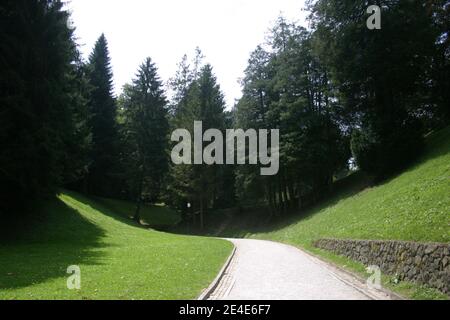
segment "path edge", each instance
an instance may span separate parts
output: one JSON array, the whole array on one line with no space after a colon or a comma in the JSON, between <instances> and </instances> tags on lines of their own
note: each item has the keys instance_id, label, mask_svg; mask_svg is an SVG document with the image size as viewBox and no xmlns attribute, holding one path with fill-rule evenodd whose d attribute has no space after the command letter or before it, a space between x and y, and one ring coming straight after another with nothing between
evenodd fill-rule
<instances>
[{"instance_id":1,"label":"path edge","mask_svg":"<svg viewBox=\"0 0 450 320\"><path fill-rule=\"evenodd\" d=\"M234 247L230 255L222 268L217 276L208 288L204 290L197 300L199 301L203 301L208 300L208 299L213 293L217 288L234 258L236 254L237 250L237 248L235 244L229 241L231 243L232 243Z\"/></svg>"},{"instance_id":2,"label":"path edge","mask_svg":"<svg viewBox=\"0 0 450 320\"><path fill-rule=\"evenodd\" d=\"M342 273L354 278L356 280L362 285L366 282L364 280L360 275L355 272L349 270L333 262L307 250L296 246L293 247L303 252L308 255L312 258L318 260L323 264L328 265L328 266L337 270ZM381 289L376 289L374 290L387 295L391 300L398 301L404 301L408 299L397 293L383 286L382 285ZM374 297L370 295L367 291L361 289L357 286L351 283L349 283L344 279L338 279L351 286L358 291L372 299L374 299Z\"/></svg>"}]
</instances>

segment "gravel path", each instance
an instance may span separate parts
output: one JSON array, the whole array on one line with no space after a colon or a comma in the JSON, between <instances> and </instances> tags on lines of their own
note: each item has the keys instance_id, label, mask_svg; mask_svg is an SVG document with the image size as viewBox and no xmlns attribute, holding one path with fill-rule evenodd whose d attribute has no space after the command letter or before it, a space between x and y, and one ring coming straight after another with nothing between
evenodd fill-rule
<instances>
[{"instance_id":1,"label":"gravel path","mask_svg":"<svg viewBox=\"0 0 450 320\"><path fill-rule=\"evenodd\" d=\"M254 240L241 240L229 239L237 248L236 254L221 280L209 299L214 300L356 300L379 299L389 299L388 295L383 292L370 290L364 283L349 274L345 273L294 247L274 242Z\"/></svg>"}]
</instances>

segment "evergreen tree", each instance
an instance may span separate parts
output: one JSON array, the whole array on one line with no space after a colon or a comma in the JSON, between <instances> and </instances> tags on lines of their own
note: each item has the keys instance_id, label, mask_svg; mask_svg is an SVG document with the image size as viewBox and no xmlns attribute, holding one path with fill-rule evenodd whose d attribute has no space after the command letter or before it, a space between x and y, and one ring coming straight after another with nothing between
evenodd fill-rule
<instances>
[{"instance_id":1,"label":"evergreen tree","mask_svg":"<svg viewBox=\"0 0 450 320\"><path fill-rule=\"evenodd\" d=\"M191 84L194 79L194 75L190 68L190 65L188 61L188 56L184 55L181 61L178 65L178 69L175 76L169 80L169 86L173 94L170 105L170 112L174 117L184 106L188 91Z\"/></svg>"},{"instance_id":2,"label":"evergreen tree","mask_svg":"<svg viewBox=\"0 0 450 320\"><path fill-rule=\"evenodd\" d=\"M96 43L93 51L89 59L89 80L92 87L90 102L90 106L92 115L91 123L92 131L92 145L91 164L89 168L88 191L92 194L100 196L111 196L117 194L116 186L118 177L118 170L117 166L118 160L118 138L116 118L116 104L113 94L113 78L110 59L106 37L103 33Z\"/></svg>"},{"instance_id":3,"label":"evergreen tree","mask_svg":"<svg viewBox=\"0 0 450 320\"><path fill-rule=\"evenodd\" d=\"M203 133L209 129L215 129L224 130L225 113L224 115L225 105L224 98L210 65L205 65L200 70L198 78L194 76L183 102L183 106L175 116L172 122L173 128L187 129L194 138L194 121L203 121ZM185 164L172 167L170 189L172 194L176 195L178 204L185 204L189 202L192 206L192 210L198 212L199 218L198 225L203 229L205 222L205 217L209 208L215 207L220 196L219 189L223 181L223 172L219 165L193 164L190 165ZM203 148L208 144L203 143Z\"/></svg>"},{"instance_id":4,"label":"evergreen tree","mask_svg":"<svg viewBox=\"0 0 450 320\"><path fill-rule=\"evenodd\" d=\"M310 203L318 200L323 193L330 187L335 173L344 166L349 157L348 143L343 136L334 112L338 104L330 85L327 72L314 55L312 47L312 35L304 29L279 18L269 38L268 49L259 46L251 57L243 83L244 96L237 105L236 116L236 127L264 129L280 128L280 171L276 177L261 177L256 169L250 165L237 168L237 185L240 199L264 199L270 205L273 214L304 206L303 200L308 199Z\"/></svg>"},{"instance_id":5,"label":"evergreen tree","mask_svg":"<svg viewBox=\"0 0 450 320\"><path fill-rule=\"evenodd\" d=\"M436 53L435 46L438 34L433 22L433 12L424 1L412 0L381 0L376 3L381 7L382 25L381 30L369 30L366 26L368 2L363 0L355 1L320 0L310 1L313 26L316 30L318 54L330 72L330 76L339 90L349 124L354 128L353 150L361 168L378 177L385 177L416 157L422 145L422 135L421 122L430 102L429 95L430 71Z\"/></svg>"},{"instance_id":6,"label":"evergreen tree","mask_svg":"<svg viewBox=\"0 0 450 320\"><path fill-rule=\"evenodd\" d=\"M126 86L121 100L123 116L123 127L126 149L127 180L137 203L135 221L140 221L141 202L145 199L153 202L158 199L165 174L168 168L167 147L168 126L167 109L167 101L155 65L149 57L140 67L136 76L131 85Z\"/></svg>"},{"instance_id":7,"label":"evergreen tree","mask_svg":"<svg viewBox=\"0 0 450 320\"><path fill-rule=\"evenodd\" d=\"M273 76L273 71L270 64L273 55L262 47L262 46L258 46L255 51L251 54L248 65L245 71L245 76L242 81L243 91L243 97L238 101L234 111L234 127L244 129L253 129L257 130L270 128L271 126L267 117L272 100L272 93L271 80ZM236 195L241 204L251 204L257 202L262 198L271 199L272 191L272 187L271 178L265 177L261 177L259 169L255 166L241 166L236 167ZM271 208L274 209L274 203L270 202Z\"/></svg>"},{"instance_id":8,"label":"evergreen tree","mask_svg":"<svg viewBox=\"0 0 450 320\"><path fill-rule=\"evenodd\" d=\"M68 157L68 140L76 144L77 133L72 123L76 106L73 102L74 86L68 84L74 74L74 64L77 59L77 52L72 30L68 27L69 14L63 10L63 2L55 0L5 0L0 3L0 86L0 142L1 146L0 163L0 183L1 187L0 214L15 217L12 213L19 212L44 197L54 195L63 180L64 159Z\"/></svg>"},{"instance_id":9,"label":"evergreen tree","mask_svg":"<svg viewBox=\"0 0 450 320\"><path fill-rule=\"evenodd\" d=\"M429 2L427 10L432 14L434 25L437 31L436 48L436 53L433 62L432 70L429 76L432 79L431 84L431 95L433 103L427 105L433 106L431 111L432 115L436 115L437 120L433 121L432 128L435 126L446 126L450 121L450 77L448 76L450 73L450 4L448 0L440 0Z\"/></svg>"},{"instance_id":10,"label":"evergreen tree","mask_svg":"<svg viewBox=\"0 0 450 320\"><path fill-rule=\"evenodd\" d=\"M172 131L183 127L188 121L183 121L187 113L186 109L188 100L189 92L196 78L195 71L196 67L192 68L192 64L197 65L201 65L200 57L190 64L187 55L184 55L178 66L175 76L169 80L169 87L172 93L170 104L170 111L169 124ZM165 202L173 206L182 210L183 218L184 222L188 220L186 214L189 195L188 188L190 179L189 174L190 166L177 166L171 165L169 169L169 174L166 181L166 191Z\"/></svg>"},{"instance_id":11,"label":"evergreen tree","mask_svg":"<svg viewBox=\"0 0 450 320\"><path fill-rule=\"evenodd\" d=\"M66 151L62 159L63 171L63 182L64 186L84 192L86 191L86 181L92 148L92 133L90 124L91 116L89 108L89 101L91 89L87 75L87 65L82 61L79 51L75 60L71 65L71 70L68 75L65 85L68 96L68 100L67 105L70 109L71 117L66 119L67 121L64 126L68 132L63 138L66 146Z\"/></svg>"}]
</instances>

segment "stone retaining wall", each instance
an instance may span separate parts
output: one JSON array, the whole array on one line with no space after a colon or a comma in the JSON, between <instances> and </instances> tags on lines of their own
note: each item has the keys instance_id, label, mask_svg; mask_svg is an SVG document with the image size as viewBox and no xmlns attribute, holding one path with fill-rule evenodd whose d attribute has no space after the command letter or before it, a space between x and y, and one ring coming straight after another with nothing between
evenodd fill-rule
<instances>
[{"instance_id":1,"label":"stone retaining wall","mask_svg":"<svg viewBox=\"0 0 450 320\"><path fill-rule=\"evenodd\" d=\"M379 267L383 273L390 275L397 275L400 279L427 285L437 289L446 294L450 294L450 243L424 243L393 241L367 241L349 240L323 239L315 242L315 247L331 251L367 265L375 265Z\"/></svg>"}]
</instances>

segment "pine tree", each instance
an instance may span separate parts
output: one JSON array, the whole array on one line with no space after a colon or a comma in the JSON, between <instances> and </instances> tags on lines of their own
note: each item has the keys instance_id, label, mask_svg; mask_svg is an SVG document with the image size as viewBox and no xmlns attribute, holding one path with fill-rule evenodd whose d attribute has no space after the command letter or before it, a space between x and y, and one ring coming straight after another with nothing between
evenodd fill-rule
<instances>
[{"instance_id":1,"label":"pine tree","mask_svg":"<svg viewBox=\"0 0 450 320\"><path fill-rule=\"evenodd\" d=\"M118 146L118 138L116 118L116 104L113 94L113 78L110 59L106 37L103 33L96 43L93 51L89 59L89 80L92 87L90 102L90 107L92 115L91 123L92 131L92 144L91 164L89 168L89 172L88 185L90 193L99 196L112 196L117 192L115 184L117 180Z\"/></svg>"},{"instance_id":2,"label":"pine tree","mask_svg":"<svg viewBox=\"0 0 450 320\"><path fill-rule=\"evenodd\" d=\"M0 142L1 146L0 163L0 183L1 187L0 214L11 217L17 217L11 213L19 212L39 199L53 195L61 184L63 177L64 159L68 155L67 137L74 136L74 128L71 124L75 107L71 98L73 87L67 85L73 74L73 64L76 60L77 52L72 30L68 27L69 14L63 10L62 1L40 0L20 1L6 0L0 2L0 79Z\"/></svg>"},{"instance_id":3,"label":"pine tree","mask_svg":"<svg viewBox=\"0 0 450 320\"><path fill-rule=\"evenodd\" d=\"M303 199L318 200L320 195L330 187L334 173L345 166L349 156L349 144L342 135L334 114L337 103L328 79L327 71L314 54L312 47L312 35L303 28L287 22L284 18L279 18L273 30L265 49L260 45L251 56L243 83L243 97L238 103L236 113L236 127L266 129L276 128L280 130L280 169L278 175L273 177L261 177L256 169L251 166L238 167L236 171L238 197L243 201L264 199L270 205L272 213L281 213L291 209L301 208Z\"/></svg>"},{"instance_id":4,"label":"pine tree","mask_svg":"<svg viewBox=\"0 0 450 320\"><path fill-rule=\"evenodd\" d=\"M178 69L175 76L169 80L169 87L172 92L172 96L170 106L170 112L174 117L184 106L185 100L187 96L189 88L191 84L194 79L194 76L190 68L190 65L188 61L188 56L184 55L181 61L178 65Z\"/></svg>"},{"instance_id":5,"label":"pine tree","mask_svg":"<svg viewBox=\"0 0 450 320\"><path fill-rule=\"evenodd\" d=\"M432 18L436 16L424 1L384 0L376 2L382 9L382 30L369 30L366 26L367 1L360 0L351 2L334 0L311 1L312 21L316 31L318 54L330 72L330 77L339 89L348 122L354 130L353 150L361 168L378 178L382 178L394 172L417 156L423 144L422 118L431 103L429 97L430 69L435 59L435 45L438 35Z\"/></svg>"},{"instance_id":6,"label":"pine tree","mask_svg":"<svg viewBox=\"0 0 450 320\"><path fill-rule=\"evenodd\" d=\"M71 65L72 68L68 75L65 85L69 99L66 105L70 107L71 117L67 119L65 126L68 132L63 138L66 146L66 151L62 160L63 170L63 183L65 187L77 190L82 192L86 192L86 181L92 148L92 133L90 124L91 118L91 114L89 108L89 101L91 89L87 75L87 66L82 60L81 55L78 51L75 61Z\"/></svg>"},{"instance_id":7,"label":"pine tree","mask_svg":"<svg viewBox=\"0 0 450 320\"><path fill-rule=\"evenodd\" d=\"M126 160L129 185L137 204L134 219L139 222L141 205L144 198L154 201L158 198L164 178L168 168L167 145L168 128L167 103L160 79L157 73L157 69L151 58L147 58L140 67L136 76L131 85L126 86L124 94L121 98L123 111L124 122L123 129L125 137L127 152Z\"/></svg>"},{"instance_id":8,"label":"pine tree","mask_svg":"<svg viewBox=\"0 0 450 320\"><path fill-rule=\"evenodd\" d=\"M189 86L183 105L172 121L173 128L187 129L194 137L194 121L203 121L203 132L209 129L224 129L225 113L224 115L225 105L224 98L210 65L206 65L201 68L197 78L195 78ZM193 211L198 212L199 218L198 224L202 229L205 224L205 218L209 208L214 207L219 195L219 189L223 180L223 172L219 165L204 165L206 164L188 165L184 164L171 167L171 183L169 187L172 193L177 195L178 198L177 203L191 203Z\"/></svg>"},{"instance_id":9,"label":"pine tree","mask_svg":"<svg viewBox=\"0 0 450 320\"><path fill-rule=\"evenodd\" d=\"M251 129L257 130L271 128L267 116L272 101L271 96L271 86L272 72L270 64L271 58L271 53L266 50L261 46L258 46L255 51L251 54L242 84L243 88L243 96L238 102L234 111L234 127L246 130ZM272 201L271 195L273 193L271 179L260 176L259 167L247 165L236 167L235 171L236 177L236 196L242 205L257 203L262 197ZM270 201L271 208L274 209L274 204Z\"/></svg>"}]
</instances>

